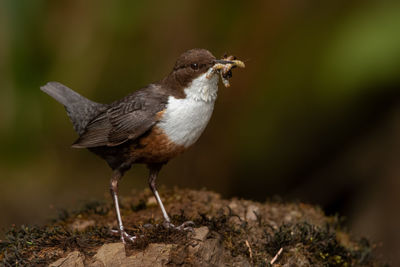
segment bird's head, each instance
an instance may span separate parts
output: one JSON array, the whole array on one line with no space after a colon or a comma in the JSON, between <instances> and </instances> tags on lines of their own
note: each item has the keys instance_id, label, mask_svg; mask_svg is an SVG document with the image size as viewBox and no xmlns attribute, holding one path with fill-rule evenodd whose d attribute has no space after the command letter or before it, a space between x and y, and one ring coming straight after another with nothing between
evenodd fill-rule
<instances>
[{"instance_id":1,"label":"bird's head","mask_svg":"<svg viewBox=\"0 0 400 267\"><path fill-rule=\"evenodd\" d=\"M174 88L178 92L184 91L191 86L195 86L198 90L212 92L211 88L217 89L218 78L220 76L225 86L229 87L229 79L232 75L231 69L238 67L244 67L244 63L232 56L226 56L221 59L216 59L212 53L205 49L192 49L185 52L179 56L171 73L163 81L168 84L170 88Z\"/></svg>"},{"instance_id":2,"label":"bird's head","mask_svg":"<svg viewBox=\"0 0 400 267\"><path fill-rule=\"evenodd\" d=\"M223 59L218 60L212 54L212 53L205 49L192 49L182 53L176 62L174 67L173 72L176 76L176 78L184 84L188 83L200 76L206 74L209 79L216 74L220 74L225 86L228 87L229 85L228 79L232 76L231 68L240 67L244 68L244 63L232 56L224 56Z\"/></svg>"}]
</instances>

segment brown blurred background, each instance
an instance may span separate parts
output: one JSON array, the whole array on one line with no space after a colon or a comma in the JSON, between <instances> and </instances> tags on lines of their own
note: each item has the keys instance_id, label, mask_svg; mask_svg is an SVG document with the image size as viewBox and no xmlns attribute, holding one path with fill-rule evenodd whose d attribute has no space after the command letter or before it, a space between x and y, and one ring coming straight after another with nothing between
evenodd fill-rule
<instances>
[{"instance_id":1,"label":"brown blurred background","mask_svg":"<svg viewBox=\"0 0 400 267\"><path fill-rule=\"evenodd\" d=\"M308 0L260 1L87 1L1 0L0 5L0 224L3 230L11 225L42 223L56 215L56 208L74 207L89 199L101 199L108 194L108 183L111 172L105 162L86 151L68 147L77 138L62 106L39 90L39 86L53 80L61 82L96 101L110 102L163 77L170 71L176 58L187 49L198 47L209 49L218 57L227 52L247 61L247 69L235 71L229 89L220 87L219 97L213 117L203 136L193 148L166 166L159 180L159 185L212 189L226 197L237 196L263 201L277 196L286 201L298 200L321 205L329 215L338 213L346 217L346 225L360 236L365 236L383 244L382 253L396 264L400 264L400 217L400 5L397 1L312 1ZM143 166L137 166L126 174L121 186L121 195L131 194L133 188L142 189L147 186L147 172Z\"/></svg>"}]
</instances>

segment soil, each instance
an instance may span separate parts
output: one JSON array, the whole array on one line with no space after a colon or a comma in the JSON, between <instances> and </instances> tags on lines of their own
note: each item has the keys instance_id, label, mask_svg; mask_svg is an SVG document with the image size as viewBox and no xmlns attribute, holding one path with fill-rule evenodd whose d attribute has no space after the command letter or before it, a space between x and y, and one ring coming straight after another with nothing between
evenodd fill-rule
<instances>
[{"instance_id":1,"label":"soil","mask_svg":"<svg viewBox=\"0 0 400 267\"><path fill-rule=\"evenodd\" d=\"M222 199L218 194L204 190L172 189L174 190L161 190L161 196L174 224L178 225L188 220L195 221L195 226L192 232L179 231L162 227L162 215L150 191L137 192L130 197L121 199L122 216L127 232L138 236L137 242L124 245L120 242L119 236L111 233L110 228L116 229L116 222L111 200L107 201L90 202L79 209L72 211L61 210L59 218L43 226L26 226L10 228L5 240L0 242L0 266L164 266L358 266L387 266L374 252L375 245L363 238L355 238L344 230L338 217L326 217L320 208L302 203L285 203L269 201L262 203L239 199Z\"/></svg>"}]
</instances>

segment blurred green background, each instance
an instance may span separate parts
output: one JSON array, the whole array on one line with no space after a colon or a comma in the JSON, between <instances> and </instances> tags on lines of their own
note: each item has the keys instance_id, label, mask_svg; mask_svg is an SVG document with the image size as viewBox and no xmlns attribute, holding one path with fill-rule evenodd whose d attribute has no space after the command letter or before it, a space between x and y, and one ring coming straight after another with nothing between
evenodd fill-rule
<instances>
[{"instance_id":1,"label":"blurred green background","mask_svg":"<svg viewBox=\"0 0 400 267\"><path fill-rule=\"evenodd\" d=\"M56 214L56 208L72 208L89 199L108 197L108 184L111 173L105 162L85 150L72 149L68 146L77 138L61 105L40 91L39 87L49 81L59 81L95 101L110 102L163 77L170 71L176 58L186 50L197 47L209 49L218 58L226 52L246 61L247 69L235 71L229 90L221 86L214 115L204 134L193 148L167 165L159 178L159 185L213 189L226 197L237 196L263 201L277 196L284 200L297 200L321 205L328 214L340 213L345 216L348 227L353 231L383 244L382 253L399 265L400 233L400 156L400 3L396 1L312 1L308 0L260 1L88 1L0 0L0 225L3 229L13 224L43 223ZM126 174L121 185L121 195L131 194L133 188L140 190L147 186L147 172L143 166L137 166Z\"/></svg>"}]
</instances>

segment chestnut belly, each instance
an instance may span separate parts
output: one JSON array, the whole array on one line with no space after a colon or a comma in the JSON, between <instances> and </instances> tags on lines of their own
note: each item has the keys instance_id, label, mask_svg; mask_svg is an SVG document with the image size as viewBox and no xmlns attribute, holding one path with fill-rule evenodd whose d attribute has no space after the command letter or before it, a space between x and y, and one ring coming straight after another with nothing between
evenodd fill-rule
<instances>
[{"instance_id":1,"label":"chestnut belly","mask_svg":"<svg viewBox=\"0 0 400 267\"><path fill-rule=\"evenodd\" d=\"M105 146L89 148L88 149L105 160L112 169L121 169L128 170L132 164L137 163L151 164L158 163L165 163L176 156L184 152L187 149L182 145L177 145L168 138L161 129L157 127L153 127L152 129L138 139L129 141L117 146Z\"/></svg>"},{"instance_id":2,"label":"chestnut belly","mask_svg":"<svg viewBox=\"0 0 400 267\"><path fill-rule=\"evenodd\" d=\"M129 156L134 162L141 163L161 163L166 162L173 158L182 153L186 150L185 146L176 144L168 138L168 137L163 131L163 130L157 127L153 127L151 131L146 135L138 139L137 142L133 142L130 147Z\"/></svg>"}]
</instances>

